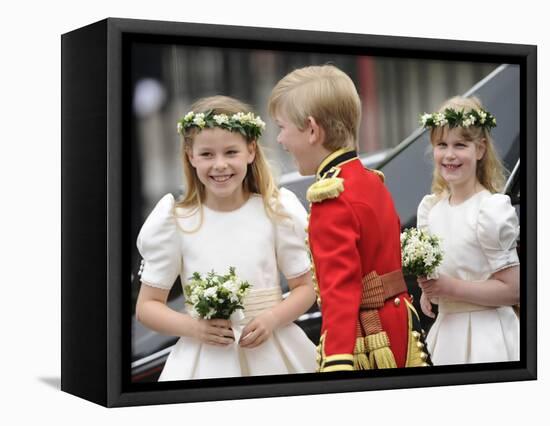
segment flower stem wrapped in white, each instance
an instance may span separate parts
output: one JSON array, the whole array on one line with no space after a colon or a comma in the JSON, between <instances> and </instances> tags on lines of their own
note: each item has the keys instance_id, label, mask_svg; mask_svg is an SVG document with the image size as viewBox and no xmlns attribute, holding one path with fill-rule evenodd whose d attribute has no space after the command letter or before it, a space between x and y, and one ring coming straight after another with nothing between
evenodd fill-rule
<instances>
[{"instance_id":1,"label":"flower stem wrapped in white","mask_svg":"<svg viewBox=\"0 0 550 426\"><path fill-rule=\"evenodd\" d=\"M430 234L425 231L414 228L407 228L401 234L401 247L402 267L404 275L412 275L417 276L432 277L436 275L436 269L441 263L443 259L443 253L440 245L440 241L439 237Z\"/></svg>"},{"instance_id":2,"label":"flower stem wrapped in white","mask_svg":"<svg viewBox=\"0 0 550 426\"><path fill-rule=\"evenodd\" d=\"M186 299L185 303L192 306L191 316L207 319L229 319L234 312L239 309L243 309L243 301L251 285L246 281L241 281L236 275L234 267L230 267L227 275L219 275L212 271L208 273L204 279L199 273L195 272L184 287L184 292Z\"/></svg>"}]
</instances>

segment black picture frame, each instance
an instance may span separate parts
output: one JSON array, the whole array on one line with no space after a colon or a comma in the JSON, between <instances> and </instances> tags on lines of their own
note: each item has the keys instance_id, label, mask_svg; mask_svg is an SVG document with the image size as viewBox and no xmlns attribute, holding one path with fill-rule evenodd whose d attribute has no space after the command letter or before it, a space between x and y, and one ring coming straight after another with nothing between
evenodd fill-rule
<instances>
[{"instance_id":1,"label":"black picture frame","mask_svg":"<svg viewBox=\"0 0 550 426\"><path fill-rule=\"evenodd\" d=\"M537 325L536 298L537 220L536 174L537 46L527 45L383 36L153 21L110 18L62 35L62 368L61 389L107 407L326 393L525 380L536 380ZM127 79L129 46L136 41L153 39L159 43L190 42L197 45L283 50L332 51L425 59L446 59L516 64L520 66L520 106L521 210L522 247L521 256L521 358L518 362L437 367L430 369L406 369L360 372L237 378L143 384L130 382L129 352L130 306L125 276L129 265L127 239L128 196L124 193L130 181L130 167L125 156L124 141L127 136L128 108L123 108L129 97Z\"/></svg>"}]
</instances>

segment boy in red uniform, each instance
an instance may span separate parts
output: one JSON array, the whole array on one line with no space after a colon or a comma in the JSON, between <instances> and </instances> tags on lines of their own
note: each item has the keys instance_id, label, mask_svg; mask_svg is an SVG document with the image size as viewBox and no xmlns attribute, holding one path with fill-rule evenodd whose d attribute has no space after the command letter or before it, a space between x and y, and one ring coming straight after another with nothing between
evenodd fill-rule
<instances>
[{"instance_id":1,"label":"boy in red uniform","mask_svg":"<svg viewBox=\"0 0 550 426\"><path fill-rule=\"evenodd\" d=\"M322 315L322 327L317 359L320 372L431 365L425 349L417 315L411 303L401 271L400 232L399 218L390 194L383 182L383 175L379 172L365 169L357 156L356 150L361 112L360 98L351 79L335 66L326 65L307 67L293 71L279 81L273 90L269 102L269 110L280 129L277 140L294 158L302 175L316 175L316 181L308 190L307 197L310 204L310 217L308 231L314 278Z\"/></svg>"}]
</instances>

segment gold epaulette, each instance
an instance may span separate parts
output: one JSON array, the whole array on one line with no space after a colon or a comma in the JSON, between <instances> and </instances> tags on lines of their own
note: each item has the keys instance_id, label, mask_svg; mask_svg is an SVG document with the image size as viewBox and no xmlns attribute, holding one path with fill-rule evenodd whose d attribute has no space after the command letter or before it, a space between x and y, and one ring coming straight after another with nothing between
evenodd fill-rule
<instances>
[{"instance_id":1,"label":"gold epaulette","mask_svg":"<svg viewBox=\"0 0 550 426\"><path fill-rule=\"evenodd\" d=\"M311 203L315 203L330 199L337 198L344 190L343 178L337 177L341 169L338 167L332 167L322 178L311 185L308 189L306 195L307 200Z\"/></svg>"},{"instance_id":2,"label":"gold epaulette","mask_svg":"<svg viewBox=\"0 0 550 426\"><path fill-rule=\"evenodd\" d=\"M319 180L310 186L306 193L306 197L309 202L315 203L323 201L327 199L331 199L336 198L344 191L343 179L336 177L332 177Z\"/></svg>"}]
</instances>

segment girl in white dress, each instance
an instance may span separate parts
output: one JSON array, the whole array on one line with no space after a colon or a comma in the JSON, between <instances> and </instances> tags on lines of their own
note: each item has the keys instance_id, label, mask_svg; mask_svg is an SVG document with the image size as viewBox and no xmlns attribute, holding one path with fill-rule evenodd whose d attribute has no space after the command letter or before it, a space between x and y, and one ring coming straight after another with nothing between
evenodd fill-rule
<instances>
[{"instance_id":1,"label":"girl in white dress","mask_svg":"<svg viewBox=\"0 0 550 426\"><path fill-rule=\"evenodd\" d=\"M438 316L427 336L427 343L434 365L512 361L519 360L519 321L511 305L519 304L519 262L516 250L516 242L519 232L518 218L508 196L501 194L504 182L504 169L496 154L489 130L497 124L495 118L484 109L477 98L455 97L445 102L438 113L422 115L423 126L431 129L431 142L433 150L434 169L431 195L425 196L418 207L417 226L441 237L444 254L437 279L418 278L422 292L420 303L423 313L433 318L432 303L438 303Z\"/></svg>"},{"instance_id":2,"label":"girl in white dress","mask_svg":"<svg viewBox=\"0 0 550 426\"><path fill-rule=\"evenodd\" d=\"M182 157L187 186L185 197L177 203L170 193L161 199L145 222L138 236L137 246L142 256L141 287L137 301L136 314L139 321L157 332L180 337L167 360L159 380L163 381L273 374L315 372L315 345L293 321L309 309L316 299L310 275L310 262L305 245L307 213L293 192L276 187L257 139L265 125L246 105L232 98L217 96L197 101L190 112L177 125L182 138ZM226 274L230 266L235 267L239 278L252 284L244 303L244 319L237 325L228 320L195 318L186 312L176 312L166 305L168 294L178 275L184 286L195 271L204 276L212 270L219 274ZM280 272L287 278L290 294L283 301L279 279Z\"/></svg>"}]
</instances>

